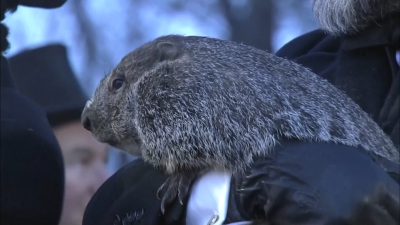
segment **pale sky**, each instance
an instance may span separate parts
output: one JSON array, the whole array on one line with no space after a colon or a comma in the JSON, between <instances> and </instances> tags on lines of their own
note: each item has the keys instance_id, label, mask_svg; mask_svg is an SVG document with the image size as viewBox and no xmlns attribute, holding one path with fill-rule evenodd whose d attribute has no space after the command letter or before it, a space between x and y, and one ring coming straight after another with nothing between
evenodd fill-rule
<instances>
[{"instance_id":1,"label":"pale sky","mask_svg":"<svg viewBox=\"0 0 400 225\"><path fill-rule=\"evenodd\" d=\"M114 0L112 4L105 0L86 0L86 12L93 24L97 35L96 40L100 43L111 62L107 64L100 62L96 65L96 70L92 71L94 79L87 88L89 94L93 91L102 75L118 63L122 57L143 43L161 35L170 34L199 35L220 38L230 38L225 19L219 12L213 9L214 1L192 2L192 7L197 7L201 10L206 10L207 14L200 19L193 15L191 11L173 12L165 9L169 1L149 0L140 5L137 0L130 9L126 7L131 0ZM52 43L61 43L67 45L69 60L78 78L82 80L83 76L88 76L84 61L86 56L80 41L80 34L76 28L75 15L71 14L74 10L72 6L72 1L68 1L62 7L50 10L37 8L21 7L13 14L7 16L5 22L10 28L9 40L11 47L7 54L9 56L28 48L33 48ZM273 52L289 41L305 32L299 24L299 20L291 17L291 13L286 13L278 19L279 23L273 37ZM126 23L133 23L138 20L144 35L140 40L130 41Z\"/></svg>"}]
</instances>

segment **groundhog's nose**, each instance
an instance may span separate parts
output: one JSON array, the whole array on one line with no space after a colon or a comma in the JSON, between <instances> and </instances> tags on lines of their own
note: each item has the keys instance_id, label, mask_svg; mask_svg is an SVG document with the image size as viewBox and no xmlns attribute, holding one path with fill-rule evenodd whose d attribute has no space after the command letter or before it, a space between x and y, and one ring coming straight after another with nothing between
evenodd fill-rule
<instances>
[{"instance_id":1,"label":"groundhog's nose","mask_svg":"<svg viewBox=\"0 0 400 225\"><path fill-rule=\"evenodd\" d=\"M81 122L83 126L83 127L89 131L91 131L91 129L90 110L89 110L85 107L82 113L81 118Z\"/></svg>"}]
</instances>

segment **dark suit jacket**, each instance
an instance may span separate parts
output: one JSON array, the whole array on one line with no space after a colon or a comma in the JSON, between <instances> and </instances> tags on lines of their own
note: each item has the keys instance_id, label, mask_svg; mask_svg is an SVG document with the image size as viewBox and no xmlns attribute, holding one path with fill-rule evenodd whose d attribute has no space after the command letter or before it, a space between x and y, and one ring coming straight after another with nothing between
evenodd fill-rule
<instances>
[{"instance_id":1,"label":"dark suit jacket","mask_svg":"<svg viewBox=\"0 0 400 225\"><path fill-rule=\"evenodd\" d=\"M0 184L1 194L1 224L28 224L57 225L60 218L63 199L64 187L64 171L62 155L59 145L48 122L45 114L39 106L18 93L13 84L7 61L3 56L1 59L1 165L1 180Z\"/></svg>"}]
</instances>

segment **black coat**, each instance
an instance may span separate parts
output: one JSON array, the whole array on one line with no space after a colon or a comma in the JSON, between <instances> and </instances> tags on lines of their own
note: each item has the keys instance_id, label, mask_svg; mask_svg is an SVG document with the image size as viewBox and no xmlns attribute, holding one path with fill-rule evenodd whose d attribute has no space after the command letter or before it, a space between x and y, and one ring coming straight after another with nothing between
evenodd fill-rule
<instances>
[{"instance_id":1,"label":"black coat","mask_svg":"<svg viewBox=\"0 0 400 225\"><path fill-rule=\"evenodd\" d=\"M258 218L286 224L321 224L325 222L332 224L398 224L400 220L399 185L400 165L373 155L368 155L361 149L331 144L285 141L283 146L268 158L257 159L245 178L237 177L232 179L228 213L225 223L250 220ZM276 55L291 59L309 68L342 89L373 117L398 146L399 135L398 68L394 62L394 51L398 47L398 23L383 21L384 26L372 26L359 36L351 37L333 37L325 34L320 30L313 31L294 40L283 47ZM164 175L139 159L121 169L102 186L89 203L84 218L83 225L130 224L126 221L140 220L142 224L184 224L186 208L178 203L172 205L163 217L160 212L160 202L156 197L157 188L166 180ZM386 199L390 201L381 204L392 216L385 218L385 212L378 210L377 206L366 205L362 208L357 208L366 198L374 199L381 184L386 187Z\"/></svg>"},{"instance_id":2,"label":"black coat","mask_svg":"<svg viewBox=\"0 0 400 225\"><path fill-rule=\"evenodd\" d=\"M64 166L60 147L44 112L37 104L20 94L16 88L10 71L8 61L2 54L9 45L6 39L8 31L5 25L1 24L1 108L1 180L0 184L1 194L1 224L7 225L16 224L49 225L57 225L60 219L64 194ZM50 9L62 6L67 0L4 0L2 4L2 21L7 10L13 11L20 5Z\"/></svg>"},{"instance_id":3,"label":"black coat","mask_svg":"<svg viewBox=\"0 0 400 225\"><path fill-rule=\"evenodd\" d=\"M369 211L369 206L360 209L357 204L363 203L364 199L368 197L373 200L379 193L379 184L388 191L383 196L390 194L391 200L382 204L395 204L400 197L399 184L386 173L378 164L382 164L390 171L399 174L399 165L388 162L383 160L377 163L373 160L381 160L367 154L363 151L352 147L323 143L308 143L297 141L285 141L283 145L277 148L271 156L256 160L252 168L248 170L246 177L234 177L231 182L228 212L225 223L263 219L267 219L272 222L286 222L282 224L328 224L322 222L328 222L332 224L345 225L353 221L357 224L369 225L368 220L376 216L376 212ZM137 159L121 169L105 182L89 202L84 216L83 225L168 224L184 224L187 198L183 206L176 201L166 210L166 214L162 215L160 209L160 201L156 196L157 190L167 178L161 171L155 170L141 159ZM396 225L398 221L391 221L384 217L377 216L379 224ZM391 207L394 216L400 211L399 207Z\"/></svg>"},{"instance_id":4,"label":"black coat","mask_svg":"<svg viewBox=\"0 0 400 225\"><path fill-rule=\"evenodd\" d=\"M400 50L400 17L398 13L388 17L384 20L373 23L366 29L354 36L334 37L326 34L320 30L314 31L301 36L293 40L280 49L276 54L294 61L312 70L313 72L326 79L344 92L357 103L359 104L362 109L370 115L391 138L396 145L400 147L400 112L399 110L400 100L399 96L400 90L399 66L396 60L395 55L396 50Z\"/></svg>"},{"instance_id":5,"label":"black coat","mask_svg":"<svg viewBox=\"0 0 400 225\"><path fill-rule=\"evenodd\" d=\"M63 198L64 184L64 172L63 161L60 148L57 141L47 120L46 115L40 107L20 94L14 87L6 58L2 57L1 60L1 183L1 224L30 224L57 225L60 218Z\"/></svg>"}]
</instances>

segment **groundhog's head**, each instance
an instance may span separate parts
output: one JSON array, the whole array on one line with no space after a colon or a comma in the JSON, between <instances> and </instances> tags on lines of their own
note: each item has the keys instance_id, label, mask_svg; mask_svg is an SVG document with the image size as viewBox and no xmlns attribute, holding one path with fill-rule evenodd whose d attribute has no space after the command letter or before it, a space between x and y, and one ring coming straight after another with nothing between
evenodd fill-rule
<instances>
[{"instance_id":1,"label":"groundhog's head","mask_svg":"<svg viewBox=\"0 0 400 225\"><path fill-rule=\"evenodd\" d=\"M113 146L136 155L140 154L140 137L138 136L136 118L138 104L137 101L137 85L143 77L151 73L154 68L158 67L164 63L178 58L182 52L178 45L173 43L173 38L169 41L169 37L161 39L157 39L142 46L124 57L118 65L106 76L102 79L93 96L87 103L82 114L82 124L87 130L91 131L95 138L101 142L107 143Z\"/></svg>"}]
</instances>

